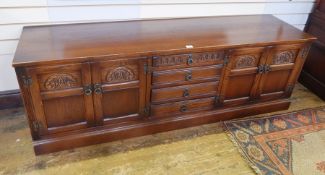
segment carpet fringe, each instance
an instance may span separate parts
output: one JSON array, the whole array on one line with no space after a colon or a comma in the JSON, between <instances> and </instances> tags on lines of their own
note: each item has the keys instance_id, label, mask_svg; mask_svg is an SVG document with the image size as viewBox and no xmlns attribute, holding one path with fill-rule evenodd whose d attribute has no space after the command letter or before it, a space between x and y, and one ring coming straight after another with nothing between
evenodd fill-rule
<instances>
[{"instance_id":1,"label":"carpet fringe","mask_svg":"<svg viewBox=\"0 0 325 175\"><path fill-rule=\"evenodd\" d=\"M234 137L229 130L224 121L223 124L225 128L225 132L228 136L228 137L235 146L239 152L242 157L244 158L245 162L249 164L249 165L257 175L263 175L259 168L255 165L249 157L247 157L243 150L242 150L240 145L237 142Z\"/></svg>"}]
</instances>

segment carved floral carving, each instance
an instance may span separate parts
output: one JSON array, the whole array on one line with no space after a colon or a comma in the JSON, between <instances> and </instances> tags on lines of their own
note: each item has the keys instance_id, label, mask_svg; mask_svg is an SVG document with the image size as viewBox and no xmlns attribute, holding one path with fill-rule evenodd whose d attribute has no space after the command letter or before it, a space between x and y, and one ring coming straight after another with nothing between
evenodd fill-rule
<instances>
[{"instance_id":1,"label":"carved floral carving","mask_svg":"<svg viewBox=\"0 0 325 175\"><path fill-rule=\"evenodd\" d=\"M44 87L49 90L62 89L74 87L77 85L77 79L71 75L70 74L62 73L57 73L50 76L45 80Z\"/></svg>"},{"instance_id":2,"label":"carved floral carving","mask_svg":"<svg viewBox=\"0 0 325 175\"><path fill-rule=\"evenodd\" d=\"M251 67L255 66L256 58L254 56L248 55L244 55L246 56L241 56L237 59L235 67L236 68L238 69L239 68Z\"/></svg>"},{"instance_id":3,"label":"carved floral carving","mask_svg":"<svg viewBox=\"0 0 325 175\"><path fill-rule=\"evenodd\" d=\"M294 60L296 56L295 52L293 51L285 51L281 52L277 54L273 57L273 64L283 64L290 63L294 62Z\"/></svg>"},{"instance_id":4,"label":"carved floral carving","mask_svg":"<svg viewBox=\"0 0 325 175\"><path fill-rule=\"evenodd\" d=\"M134 80L136 77L132 70L126 67L118 67L114 69L107 74L106 79L107 81L112 83L117 82L122 82Z\"/></svg>"},{"instance_id":5,"label":"carved floral carving","mask_svg":"<svg viewBox=\"0 0 325 175\"><path fill-rule=\"evenodd\" d=\"M153 66L165 66L172 65L187 64L188 59L191 57L192 57L193 61L193 63L197 63L202 62L212 61L216 60L223 59L224 53L225 52L214 52L210 53L204 53L196 54L190 55L192 54L175 55L163 56L159 57L155 57L153 60Z\"/></svg>"},{"instance_id":6,"label":"carved floral carving","mask_svg":"<svg viewBox=\"0 0 325 175\"><path fill-rule=\"evenodd\" d=\"M301 55L302 60L303 59L305 59L308 54L310 47L310 45L305 46L302 50Z\"/></svg>"}]
</instances>

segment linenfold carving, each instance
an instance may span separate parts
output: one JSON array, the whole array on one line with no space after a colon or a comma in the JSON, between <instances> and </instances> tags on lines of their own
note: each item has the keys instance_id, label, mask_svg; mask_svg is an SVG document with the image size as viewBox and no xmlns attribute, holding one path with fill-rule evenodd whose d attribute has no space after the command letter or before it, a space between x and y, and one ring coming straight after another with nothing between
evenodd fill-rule
<instances>
[{"instance_id":1,"label":"linenfold carving","mask_svg":"<svg viewBox=\"0 0 325 175\"><path fill-rule=\"evenodd\" d=\"M293 51L284 51L282 52L281 52L277 54L273 57L273 64L285 64L294 62L294 60L296 56L295 52Z\"/></svg>"},{"instance_id":2,"label":"linenfold carving","mask_svg":"<svg viewBox=\"0 0 325 175\"><path fill-rule=\"evenodd\" d=\"M111 83L118 82L122 82L134 80L136 77L132 70L126 67L117 67L108 73L106 77L106 80Z\"/></svg>"},{"instance_id":3,"label":"linenfold carving","mask_svg":"<svg viewBox=\"0 0 325 175\"><path fill-rule=\"evenodd\" d=\"M57 73L52 75L47 78L44 84L44 87L48 90L62 89L69 88L77 86L77 79L71 75L66 73Z\"/></svg>"},{"instance_id":4,"label":"linenfold carving","mask_svg":"<svg viewBox=\"0 0 325 175\"><path fill-rule=\"evenodd\" d=\"M256 58L254 56L248 55L243 55L245 56L241 56L237 59L235 67L237 69L242 68L251 67L255 66Z\"/></svg>"}]
</instances>

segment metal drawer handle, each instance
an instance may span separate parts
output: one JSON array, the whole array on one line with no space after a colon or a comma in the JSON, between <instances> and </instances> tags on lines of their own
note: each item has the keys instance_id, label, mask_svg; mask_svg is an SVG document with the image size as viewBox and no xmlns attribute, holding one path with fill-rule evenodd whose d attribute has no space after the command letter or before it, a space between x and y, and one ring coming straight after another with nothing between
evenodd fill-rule
<instances>
[{"instance_id":1,"label":"metal drawer handle","mask_svg":"<svg viewBox=\"0 0 325 175\"><path fill-rule=\"evenodd\" d=\"M185 78L186 81L188 81L192 79L192 74L193 73L190 72L186 73Z\"/></svg>"},{"instance_id":2,"label":"metal drawer handle","mask_svg":"<svg viewBox=\"0 0 325 175\"><path fill-rule=\"evenodd\" d=\"M98 83L94 85L94 92L97 94L102 94L102 89L101 84Z\"/></svg>"},{"instance_id":3,"label":"metal drawer handle","mask_svg":"<svg viewBox=\"0 0 325 175\"><path fill-rule=\"evenodd\" d=\"M192 54L190 54L188 59L187 62L188 65L191 65L193 62Z\"/></svg>"},{"instance_id":4,"label":"metal drawer handle","mask_svg":"<svg viewBox=\"0 0 325 175\"><path fill-rule=\"evenodd\" d=\"M84 94L88 96L92 94L92 92L91 85L88 85L84 87Z\"/></svg>"},{"instance_id":5,"label":"metal drawer handle","mask_svg":"<svg viewBox=\"0 0 325 175\"><path fill-rule=\"evenodd\" d=\"M187 106L186 105L182 105L180 108L181 113L182 112L186 112L187 110Z\"/></svg>"},{"instance_id":6,"label":"metal drawer handle","mask_svg":"<svg viewBox=\"0 0 325 175\"><path fill-rule=\"evenodd\" d=\"M189 94L189 90L188 89L184 89L183 96L183 97L187 97L191 94Z\"/></svg>"}]
</instances>

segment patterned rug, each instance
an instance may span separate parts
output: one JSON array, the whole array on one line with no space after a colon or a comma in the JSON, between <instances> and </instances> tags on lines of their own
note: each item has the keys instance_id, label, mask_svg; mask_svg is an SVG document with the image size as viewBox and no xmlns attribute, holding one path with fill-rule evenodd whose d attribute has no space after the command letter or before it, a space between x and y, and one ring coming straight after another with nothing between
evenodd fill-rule
<instances>
[{"instance_id":1,"label":"patterned rug","mask_svg":"<svg viewBox=\"0 0 325 175\"><path fill-rule=\"evenodd\" d=\"M290 113L264 117L233 120L224 122L230 137L239 149L245 159L246 159L257 174L266 175L325 175L325 107L320 108L308 109Z\"/></svg>"}]
</instances>

